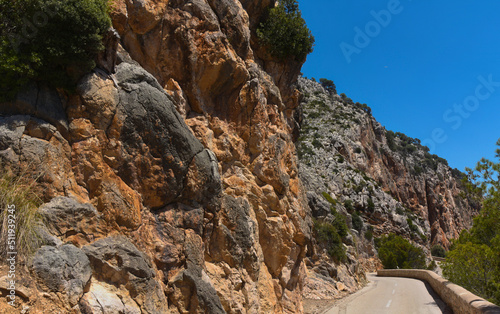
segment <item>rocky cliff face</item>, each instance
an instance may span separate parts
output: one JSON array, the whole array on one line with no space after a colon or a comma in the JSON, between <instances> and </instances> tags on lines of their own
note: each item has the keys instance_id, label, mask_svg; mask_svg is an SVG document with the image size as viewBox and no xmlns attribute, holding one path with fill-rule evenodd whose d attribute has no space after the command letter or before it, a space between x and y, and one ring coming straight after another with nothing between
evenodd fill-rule
<instances>
[{"instance_id":1,"label":"rocky cliff face","mask_svg":"<svg viewBox=\"0 0 500 314\"><path fill-rule=\"evenodd\" d=\"M25 292L18 304L19 310L27 305L33 313L57 311L80 313L277 313L302 311L301 291L306 272L303 260L312 226L304 192L299 181L296 155L292 137L296 124L293 118L299 95L293 87L300 67L299 62L275 62L257 42L253 30L270 1L134 1L115 1L113 23L121 38L115 74L110 75L98 68L79 82L76 94L69 95L35 84L19 95L16 101L0 105L0 154L3 164L15 171L27 171L40 175L39 184L45 203L40 210L45 220L44 239L47 245L38 250L19 277L30 278L17 284L18 293Z\"/></svg>"},{"instance_id":2,"label":"rocky cliff face","mask_svg":"<svg viewBox=\"0 0 500 314\"><path fill-rule=\"evenodd\" d=\"M428 255L430 246L438 244L448 248L450 239L458 237L460 231L472 226L472 219L479 210L476 203L463 198L460 171L451 169L443 159L431 154L416 140L401 134L388 131L375 120L367 107L353 103L351 99L327 92L321 84L300 77L299 84L304 97L301 102L302 115L301 135L297 143L300 166L299 174L305 186L313 217L322 221L332 221L331 210L339 212L346 216L354 241L343 239L348 248L348 265L355 268L363 260L369 260L376 255L370 234L377 236L390 233L402 235L425 249ZM321 249L309 250L308 262L315 266L316 273L321 275L321 269L329 265L320 257ZM363 223L355 223L355 216L359 216ZM355 270L350 271L355 279Z\"/></svg>"},{"instance_id":3,"label":"rocky cliff face","mask_svg":"<svg viewBox=\"0 0 500 314\"><path fill-rule=\"evenodd\" d=\"M450 239L457 237L461 230L470 227L478 208L476 204L462 196L463 189L461 181L462 173L449 167L446 160L430 154L426 148L420 145L420 141L401 134L388 131L375 120L368 110L355 105L350 99L330 94L318 83L300 78L301 89L305 96L301 103L304 113L301 137L298 144L301 158L301 171L309 190L316 188L320 191L324 190L342 200L351 199L354 207L367 209L369 197L376 204L366 213L376 225L382 226L387 223L391 225L412 214L421 221L416 224L421 234L425 235L430 244L440 244L448 248ZM398 224L408 233L410 227L403 222ZM316 177L323 180L310 180ZM401 215L401 210L407 212Z\"/></svg>"},{"instance_id":4,"label":"rocky cliff face","mask_svg":"<svg viewBox=\"0 0 500 314\"><path fill-rule=\"evenodd\" d=\"M470 223L470 208L458 198L458 182L449 176L450 169L442 165L415 176L410 169L419 161L388 150L384 130L371 117L341 103L337 96L330 98L318 84L300 81L306 97L303 106L306 115L298 147L302 160L300 178L295 143L299 129L299 92L295 88L301 64L295 61L280 62L272 58L258 42L254 33L262 14L274 1L220 0L118 0L114 1L113 24L121 38L117 56L113 54L116 42L111 39L109 49L102 57L106 63L81 79L75 93L69 94L33 83L12 102L0 105L0 157L3 167L19 174L31 174L39 178L37 187L45 204L39 210L45 221L41 234L45 243L27 262L19 261L16 310L28 309L32 313L302 313L302 297L333 297L343 291L354 291L363 283L363 270L375 268L373 244L359 235L371 224L376 235L394 231L410 236L408 217L414 217L413 234L427 234L431 242L444 242ZM332 204L349 218L344 201L349 199L360 212L366 207L371 209L362 215L366 227L343 240L348 248L346 263L335 263L328 259L312 237L312 216L327 220ZM13 310L4 301L9 288L0 282L0 313ZM330 129L317 128L314 123L324 123L331 118ZM325 202L321 192L326 192L338 201ZM313 102L323 101L327 105L316 108ZM8 272L5 266L0 267L0 277ZM351 123L346 117L357 118L359 123ZM371 198L375 207L368 206Z\"/></svg>"}]
</instances>

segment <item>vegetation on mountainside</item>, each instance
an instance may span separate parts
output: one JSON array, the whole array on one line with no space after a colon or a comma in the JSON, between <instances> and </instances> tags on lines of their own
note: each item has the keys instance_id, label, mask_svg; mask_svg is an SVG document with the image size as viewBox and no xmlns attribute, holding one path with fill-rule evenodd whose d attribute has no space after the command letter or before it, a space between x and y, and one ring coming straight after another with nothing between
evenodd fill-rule
<instances>
[{"instance_id":1,"label":"vegetation on mountainside","mask_svg":"<svg viewBox=\"0 0 500 314\"><path fill-rule=\"evenodd\" d=\"M351 216L353 228L359 232L362 230L363 226L363 222L359 214L360 213L356 211L354 212L353 212Z\"/></svg>"},{"instance_id":2,"label":"vegetation on mountainside","mask_svg":"<svg viewBox=\"0 0 500 314\"><path fill-rule=\"evenodd\" d=\"M16 176L3 170L0 173L0 241L0 256L3 258L7 256L7 252L17 252L17 259L23 259L27 257L42 244L40 234L40 227L43 221L42 217L38 211L38 207L43 203L34 191L36 184L36 178L32 178L24 172ZM11 237L15 234L15 240Z\"/></svg>"},{"instance_id":3,"label":"vegetation on mountainside","mask_svg":"<svg viewBox=\"0 0 500 314\"><path fill-rule=\"evenodd\" d=\"M367 240L370 241L373 239L373 226L369 225L371 226L368 226L367 230L366 230L364 235Z\"/></svg>"},{"instance_id":4,"label":"vegetation on mountainside","mask_svg":"<svg viewBox=\"0 0 500 314\"><path fill-rule=\"evenodd\" d=\"M78 78L85 73L95 67L95 58L98 52L103 49L102 36L112 24L108 12L108 0L0 0L0 67L0 101L12 98L20 88L30 80L44 81L55 87L71 89Z\"/></svg>"},{"instance_id":5,"label":"vegetation on mountainside","mask_svg":"<svg viewBox=\"0 0 500 314\"><path fill-rule=\"evenodd\" d=\"M385 135L388 146L392 151L397 152L405 156L413 154L417 151L424 151L424 158L420 165L416 165L413 170L413 174L418 175L422 173L424 169L422 167L431 169L436 171L439 163L449 166L447 160L434 154L430 154L427 146L422 145L419 139L410 137L400 132L395 132L388 130ZM451 171L454 178L462 179L465 175L457 169L452 169Z\"/></svg>"},{"instance_id":6,"label":"vegetation on mountainside","mask_svg":"<svg viewBox=\"0 0 500 314\"><path fill-rule=\"evenodd\" d=\"M441 164L448 166L447 160L429 152L430 150L428 147L423 145L419 139L410 137L400 132L395 132L388 130L385 135L388 146L390 150L398 153L406 157L411 156L419 158L418 163L411 168L412 175L421 175L427 168L435 171L438 169L438 165ZM341 127L345 128L349 128L351 124L344 126L342 120L347 120L352 121L358 124L361 122L357 119L353 113L339 112L334 112L322 101L314 99L303 108L308 109L312 109L307 118L313 118L324 117L331 113L336 123L342 123ZM368 105L355 102L344 93L339 94L341 102L346 106L353 107L371 116L372 110ZM330 80L321 77L320 82L325 89L331 93L336 93L335 84ZM451 169L451 173L453 177L460 180L466 175L457 169ZM353 151L356 153L362 153L362 149L358 147ZM302 130L304 135L308 130ZM423 159L419 157L423 152ZM419 154L415 153L422 152Z\"/></svg>"},{"instance_id":7,"label":"vegetation on mountainside","mask_svg":"<svg viewBox=\"0 0 500 314\"><path fill-rule=\"evenodd\" d=\"M425 269L426 267L425 255L422 249L415 246L402 237L394 234L389 234L375 239L375 243L377 248L379 257L385 269L394 269L398 268L403 269Z\"/></svg>"},{"instance_id":8,"label":"vegetation on mountainside","mask_svg":"<svg viewBox=\"0 0 500 314\"><path fill-rule=\"evenodd\" d=\"M431 254L432 256L444 258L446 256L446 252L444 248L440 245L434 245L431 249Z\"/></svg>"},{"instance_id":9,"label":"vegetation on mountainside","mask_svg":"<svg viewBox=\"0 0 500 314\"><path fill-rule=\"evenodd\" d=\"M332 220L326 220L321 221L317 220L314 221L314 227L315 237L319 245L325 248L328 254L337 262L346 262L346 254L342 239L348 235L348 228L344 216L336 211L332 206L331 208Z\"/></svg>"},{"instance_id":10,"label":"vegetation on mountainside","mask_svg":"<svg viewBox=\"0 0 500 314\"><path fill-rule=\"evenodd\" d=\"M496 149L496 156L499 162L494 162L483 158L474 169L467 169L467 177L464 181L470 196L482 200L482 209L479 215L474 219L473 226L469 231L464 230L453 244L446 256L446 261L442 263L443 273L449 280L500 306L500 149ZM500 139L496 144L500 146Z\"/></svg>"},{"instance_id":11,"label":"vegetation on mountainside","mask_svg":"<svg viewBox=\"0 0 500 314\"><path fill-rule=\"evenodd\" d=\"M332 94L337 94L336 87L336 86L333 81L325 78L320 78L320 80L319 80L323 88L327 91Z\"/></svg>"},{"instance_id":12,"label":"vegetation on mountainside","mask_svg":"<svg viewBox=\"0 0 500 314\"><path fill-rule=\"evenodd\" d=\"M345 105L349 105L361 110L370 115L372 114L372 109L366 104L362 104L358 102L354 103L355 102L344 93L341 93L340 95L342 103Z\"/></svg>"},{"instance_id":13,"label":"vegetation on mountainside","mask_svg":"<svg viewBox=\"0 0 500 314\"><path fill-rule=\"evenodd\" d=\"M352 201L353 200L347 199L344 202L344 207L345 207L347 211L351 213L353 210L354 212L354 207Z\"/></svg>"},{"instance_id":14,"label":"vegetation on mountainside","mask_svg":"<svg viewBox=\"0 0 500 314\"><path fill-rule=\"evenodd\" d=\"M331 197L329 193L325 192L322 192L322 194L326 201L328 201L330 204L335 205L337 204L337 201Z\"/></svg>"},{"instance_id":15,"label":"vegetation on mountainside","mask_svg":"<svg viewBox=\"0 0 500 314\"><path fill-rule=\"evenodd\" d=\"M297 0L279 0L277 5L269 11L265 19L260 25L257 30L257 35L263 45L267 47L271 55L276 58L283 60L292 57L301 62L305 61L307 55L313 51L314 38L311 32L307 27L305 22L301 15Z\"/></svg>"}]
</instances>

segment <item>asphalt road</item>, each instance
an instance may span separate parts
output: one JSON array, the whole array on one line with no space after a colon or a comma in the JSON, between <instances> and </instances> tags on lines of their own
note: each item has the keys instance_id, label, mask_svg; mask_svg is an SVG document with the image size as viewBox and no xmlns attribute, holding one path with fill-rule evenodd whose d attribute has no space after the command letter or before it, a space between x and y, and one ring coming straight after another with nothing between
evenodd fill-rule
<instances>
[{"instance_id":1,"label":"asphalt road","mask_svg":"<svg viewBox=\"0 0 500 314\"><path fill-rule=\"evenodd\" d=\"M452 312L430 287L429 285L422 281L408 278L384 277L377 277L376 274L368 274L367 277L370 282L365 288L354 294L346 298L339 301L336 305L324 314L387 314L426 314L443 313L450 314Z\"/></svg>"}]
</instances>

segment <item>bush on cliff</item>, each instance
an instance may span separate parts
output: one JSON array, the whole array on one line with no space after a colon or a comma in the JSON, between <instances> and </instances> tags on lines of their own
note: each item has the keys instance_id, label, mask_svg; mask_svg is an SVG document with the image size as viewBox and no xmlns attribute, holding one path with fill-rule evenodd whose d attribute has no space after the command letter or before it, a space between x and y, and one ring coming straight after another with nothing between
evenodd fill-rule
<instances>
[{"instance_id":1,"label":"bush on cliff","mask_svg":"<svg viewBox=\"0 0 500 314\"><path fill-rule=\"evenodd\" d=\"M414 246L407 240L400 236L393 234L389 234L376 239L374 240L377 247L380 260L381 260L385 269L394 269L398 268L403 269L425 269L426 267L425 255L422 249Z\"/></svg>"},{"instance_id":2,"label":"bush on cliff","mask_svg":"<svg viewBox=\"0 0 500 314\"><path fill-rule=\"evenodd\" d=\"M336 87L336 86L332 80L329 80L325 78L320 78L320 80L319 80L321 84L325 90L332 94L337 94Z\"/></svg>"},{"instance_id":3,"label":"bush on cliff","mask_svg":"<svg viewBox=\"0 0 500 314\"><path fill-rule=\"evenodd\" d=\"M348 236L348 228L344 216L333 209L332 210L333 220L331 223L324 221L314 221L314 227L315 235L319 245L325 247L329 256L330 255L336 262L346 262L346 255L344 246L341 238Z\"/></svg>"},{"instance_id":4,"label":"bush on cliff","mask_svg":"<svg viewBox=\"0 0 500 314\"><path fill-rule=\"evenodd\" d=\"M92 69L95 65L94 61L97 53L103 49L102 36L112 24L108 14L108 0L0 0L0 59L0 81L2 88L0 92L0 100L5 100L14 96L19 87L29 80L37 80L46 82L55 87L70 88L81 75Z\"/></svg>"},{"instance_id":5,"label":"bush on cliff","mask_svg":"<svg viewBox=\"0 0 500 314\"><path fill-rule=\"evenodd\" d=\"M312 52L314 43L314 38L311 32L307 27L305 22L298 7L298 2L295 0L280 0L274 8L270 9L265 19L260 25L257 30L257 35L262 45L266 46L272 56L281 60L293 57L300 62L305 61L307 55Z\"/></svg>"},{"instance_id":6,"label":"bush on cliff","mask_svg":"<svg viewBox=\"0 0 500 314\"><path fill-rule=\"evenodd\" d=\"M446 252L444 248L440 245L434 245L431 249L431 255L434 256L444 258L446 256Z\"/></svg>"},{"instance_id":7,"label":"bush on cliff","mask_svg":"<svg viewBox=\"0 0 500 314\"><path fill-rule=\"evenodd\" d=\"M363 227L363 222L358 212L353 212L352 215L351 214L353 228L359 232L361 232L361 231Z\"/></svg>"},{"instance_id":8,"label":"bush on cliff","mask_svg":"<svg viewBox=\"0 0 500 314\"><path fill-rule=\"evenodd\" d=\"M467 168L467 177L464 181L468 191L468 197L477 199L482 201L482 208L480 214L474 219L472 228L468 231L463 231L458 240L454 242L446 257L446 261L442 263L443 273L447 279L494 303L500 305L500 181L500 149L496 150L496 156L499 162L493 162L484 158L479 162L474 170ZM500 146L500 139L496 144Z\"/></svg>"}]
</instances>

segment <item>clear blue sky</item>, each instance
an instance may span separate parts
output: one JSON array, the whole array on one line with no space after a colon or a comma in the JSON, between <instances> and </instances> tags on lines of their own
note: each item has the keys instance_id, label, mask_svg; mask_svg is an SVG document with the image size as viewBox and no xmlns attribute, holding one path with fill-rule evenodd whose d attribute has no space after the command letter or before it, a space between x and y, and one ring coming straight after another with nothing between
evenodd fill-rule
<instances>
[{"instance_id":1,"label":"clear blue sky","mask_svg":"<svg viewBox=\"0 0 500 314\"><path fill-rule=\"evenodd\" d=\"M316 39L314 51L308 58L301 71L308 77L333 79L339 93L344 93L355 101L368 104L372 108L374 117L388 129L405 133L409 136L419 138L437 154L447 159L450 165L462 170L466 167L473 167L481 157L494 158L495 144L500 135L500 0L471 1L467 0L443 1L418 0L301 0L300 7L303 16Z\"/></svg>"}]
</instances>

